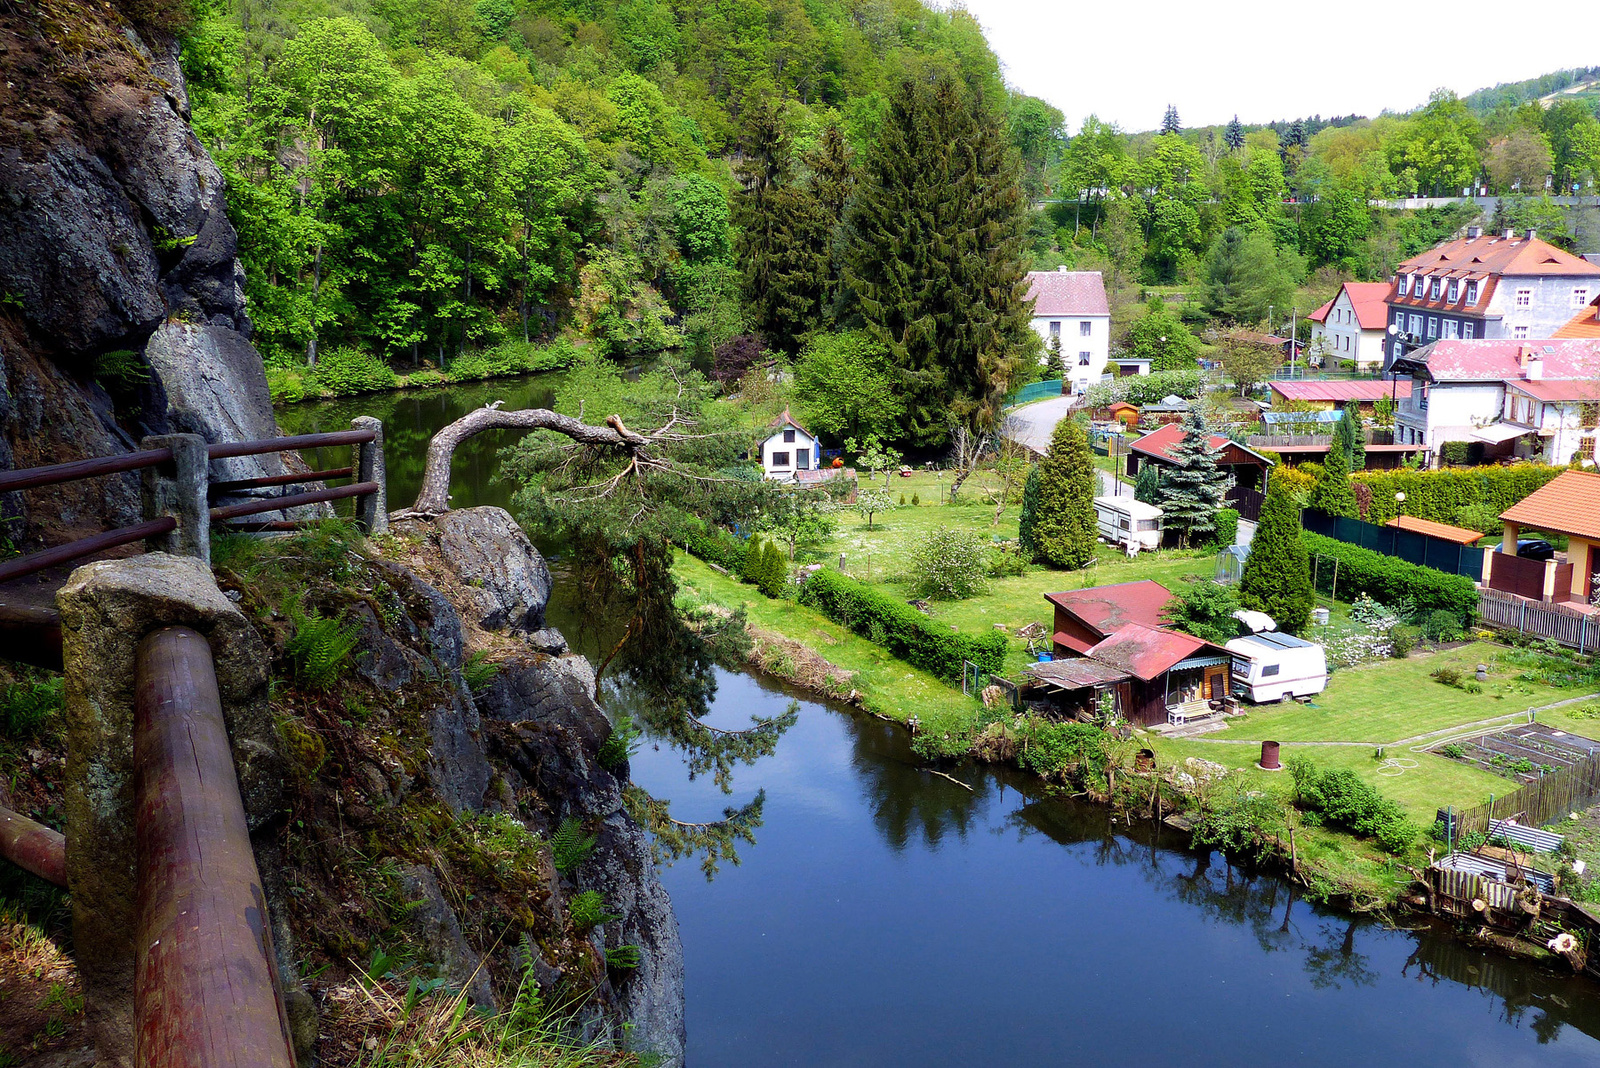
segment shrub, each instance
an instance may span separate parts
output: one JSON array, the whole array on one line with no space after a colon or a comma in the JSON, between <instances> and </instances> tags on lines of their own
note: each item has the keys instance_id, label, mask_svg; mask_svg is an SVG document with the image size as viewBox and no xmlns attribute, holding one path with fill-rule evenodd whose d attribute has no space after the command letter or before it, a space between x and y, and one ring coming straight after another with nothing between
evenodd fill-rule
<instances>
[{"instance_id":1,"label":"shrub","mask_svg":"<svg viewBox=\"0 0 1600 1068\"><path fill-rule=\"evenodd\" d=\"M1029 561L1025 558L1017 541L1008 541L993 548L990 555L989 576L997 578L1021 576L1026 573Z\"/></svg>"},{"instance_id":2,"label":"shrub","mask_svg":"<svg viewBox=\"0 0 1600 1068\"><path fill-rule=\"evenodd\" d=\"M321 354L316 366L310 369L311 379L322 392L336 397L396 388L397 379L394 371L381 357L368 351L351 347L338 347Z\"/></svg>"},{"instance_id":3,"label":"shrub","mask_svg":"<svg viewBox=\"0 0 1600 1068\"><path fill-rule=\"evenodd\" d=\"M286 651L299 680L310 689L326 690L345 672L360 637L360 629L357 625L341 623L336 617L324 617L316 609L304 610L296 597L285 604L285 612L293 631L286 645Z\"/></svg>"},{"instance_id":4,"label":"shrub","mask_svg":"<svg viewBox=\"0 0 1600 1068\"><path fill-rule=\"evenodd\" d=\"M1215 546L1219 548L1226 548L1235 544L1238 534L1239 514L1237 510L1229 508L1222 508L1215 515L1216 531Z\"/></svg>"},{"instance_id":5,"label":"shrub","mask_svg":"<svg viewBox=\"0 0 1600 1068\"><path fill-rule=\"evenodd\" d=\"M1459 640L1463 634L1462 621L1455 613L1447 609L1436 609L1427 616L1425 631L1437 641L1448 642Z\"/></svg>"},{"instance_id":6,"label":"shrub","mask_svg":"<svg viewBox=\"0 0 1600 1068\"><path fill-rule=\"evenodd\" d=\"M269 364L266 368L266 377L271 399L274 404L293 403L304 399L307 393L307 385L301 369L279 365Z\"/></svg>"},{"instance_id":7,"label":"shrub","mask_svg":"<svg viewBox=\"0 0 1600 1068\"><path fill-rule=\"evenodd\" d=\"M986 587L984 579L989 553L986 541L979 533L940 527L927 532L911 550L910 563L914 593L919 596L948 600L969 598L983 592Z\"/></svg>"},{"instance_id":8,"label":"shrub","mask_svg":"<svg viewBox=\"0 0 1600 1068\"><path fill-rule=\"evenodd\" d=\"M1452 759L1462 759L1466 754L1466 749L1460 744L1452 743L1444 746L1439 750L1440 755Z\"/></svg>"},{"instance_id":9,"label":"shrub","mask_svg":"<svg viewBox=\"0 0 1600 1068\"><path fill-rule=\"evenodd\" d=\"M760 570L756 584L763 594L770 598L781 598L784 594L788 576L788 567L784 553L775 542L767 541L761 551L762 555Z\"/></svg>"},{"instance_id":10,"label":"shrub","mask_svg":"<svg viewBox=\"0 0 1600 1068\"><path fill-rule=\"evenodd\" d=\"M1108 762L1107 735L1098 726L1081 723L1045 723L1035 725L1029 730L1028 743L1019 756L1022 766L1043 776L1074 771L1082 778L1103 778Z\"/></svg>"},{"instance_id":11,"label":"shrub","mask_svg":"<svg viewBox=\"0 0 1600 1068\"><path fill-rule=\"evenodd\" d=\"M46 723L61 711L64 680L59 676L51 679L39 680L23 680L6 685L0 692L0 735L7 739L18 741L30 738L42 731Z\"/></svg>"},{"instance_id":12,"label":"shrub","mask_svg":"<svg viewBox=\"0 0 1600 1068\"><path fill-rule=\"evenodd\" d=\"M1440 667L1431 672L1431 677L1436 681L1447 686L1456 687L1460 685L1462 676L1459 670L1449 667Z\"/></svg>"},{"instance_id":13,"label":"shrub","mask_svg":"<svg viewBox=\"0 0 1600 1068\"><path fill-rule=\"evenodd\" d=\"M1470 451L1470 443L1463 441L1448 441L1440 443L1439 450L1441 462L1447 465L1455 466L1468 464Z\"/></svg>"},{"instance_id":14,"label":"shrub","mask_svg":"<svg viewBox=\"0 0 1600 1068\"><path fill-rule=\"evenodd\" d=\"M987 672L1001 671L1007 649L1005 636L993 631L979 635L961 634L942 628L905 603L886 596L834 570L824 569L814 572L803 586L800 601L860 635L876 640L898 658L944 679L959 679L964 660L970 660Z\"/></svg>"},{"instance_id":15,"label":"shrub","mask_svg":"<svg viewBox=\"0 0 1600 1068\"><path fill-rule=\"evenodd\" d=\"M1459 624L1470 621L1477 608L1478 594L1474 582L1466 576L1450 574L1308 532L1302 534L1306 547L1313 553L1338 560L1338 588L1341 596L1348 598L1364 594L1386 604L1396 604L1409 597L1418 612L1431 613L1442 610L1450 613ZM1319 591L1331 594L1335 568L1325 560L1316 575Z\"/></svg>"},{"instance_id":16,"label":"shrub","mask_svg":"<svg viewBox=\"0 0 1600 1068\"><path fill-rule=\"evenodd\" d=\"M568 339L560 339L550 345L542 346L530 342L512 341L504 342L489 349L464 353L453 361L443 374L449 381L456 382L561 369L571 365L577 358L578 350Z\"/></svg>"},{"instance_id":17,"label":"shrub","mask_svg":"<svg viewBox=\"0 0 1600 1068\"><path fill-rule=\"evenodd\" d=\"M1293 758L1287 762L1294 782L1297 806L1316 813L1327 823L1341 827L1355 834L1376 839L1383 848L1394 853L1404 852L1415 840L1419 829L1408 820L1397 803L1382 796L1350 769L1319 770L1310 760Z\"/></svg>"},{"instance_id":18,"label":"shrub","mask_svg":"<svg viewBox=\"0 0 1600 1068\"><path fill-rule=\"evenodd\" d=\"M911 507L920 507L920 497L918 493L914 491L911 498Z\"/></svg>"},{"instance_id":19,"label":"shrub","mask_svg":"<svg viewBox=\"0 0 1600 1068\"><path fill-rule=\"evenodd\" d=\"M746 543L718 527L700 520L694 520L686 523L676 536L676 544L694 556L720 567L732 574L743 577L746 555Z\"/></svg>"},{"instance_id":20,"label":"shrub","mask_svg":"<svg viewBox=\"0 0 1600 1068\"><path fill-rule=\"evenodd\" d=\"M1402 624L1391 628L1388 635L1391 648L1391 656L1396 659L1405 659L1418 643L1420 636L1420 630L1413 626Z\"/></svg>"}]
</instances>

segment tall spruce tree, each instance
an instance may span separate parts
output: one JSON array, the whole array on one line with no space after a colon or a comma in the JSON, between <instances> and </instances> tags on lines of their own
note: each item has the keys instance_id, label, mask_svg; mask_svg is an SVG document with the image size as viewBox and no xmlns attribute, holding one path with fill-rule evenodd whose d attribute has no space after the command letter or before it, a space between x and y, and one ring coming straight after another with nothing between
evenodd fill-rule
<instances>
[{"instance_id":1,"label":"tall spruce tree","mask_svg":"<svg viewBox=\"0 0 1600 1068\"><path fill-rule=\"evenodd\" d=\"M1233 151L1239 151L1244 147L1245 141L1244 130L1236 114L1227 125L1224 136L1224 140L1229 149Z\"/></svg>"},{"instance_id":2,"label":"tall spruce tree","mask_svg":"<svg viewBox=\"0 0 1600 1068\"><path fill-rule=\"evenodd\" d=\"M1181 132L1181 126L1177 109L1174 105L1169 104L1165 110L1161 127L1161 134L1175 134Z\"/></svg>"},{"instance_id":3,"label":"tall spruce tree","mask_svg":"<svg viewBox=\"0 0 1600 1068\"><path fill-rule=\"evenodd\" d=\"M811 185L794 181L791 144L776 105L766 102L752 113L744 143L745 158L738 172L744 191L735 199L735 218L740 228L736 252L743 269L743 286L752 316L752 325L771 345L792 356L798 351L804 334L820 326L820 316L828 274L831 229L814 200Z\"/></svg>"},{"instance_id":4,"label":"tall spruce tree","mask_svg":"<svg viewBox=\"0 0 1600 1068\"><path fill-rule=\"evenodd\" d=\"M1335 439L1344 445L1349 461L1349 471L1353 473L1365 469L1365 432L1358 402L1352 400L1343 409L1340 420L1335 424Z\"/></svg>"},{"instance_id":5,"label":"tall spruce tree","mask_svg":"<svg viewBox=\"0 0 1600 1068\"><path fill-rule=\"evenodd\" d=\"M1038 540L1038 517L1041 476L1041 466L1036 464L1030 468L1024 484L1019 520L1018 535L1018 545L1025 559L1036 562L1041 556Z\"/></svg>"},{"instance_id":6,"label":"tall spruce tree","mask_svg":"<svg viewBox=\"0 0 1600 1068\"><path fill-rule=\"evenodd\" d=\"M1316 479L1309 501L1311 507L1333 516L1355 517L1357 513L1357 504L1350 480L1350 466L1344 444L1336 434L1325 459L1322 471Z\"/></svg>"},{"instance_id":7,"label":"tall spruce tree","mask_svg":"<svg viewBox=\"0 0 1600 1068\"><path fill-rule=\"evenodd\" d=\"M1244 607L1268 613L1283 632L1298 633L1308 624L1315 597L1311 579L1308 552L1301 535L1301 516L1291 492L1280 479L1271 479L1240 582L1240 600Z\"/></svg>"},{"instance_id":8,"label":"tall spruce tree","mask_svg":"<svg viewBox=\"0 0 1600 1068\"><path fill-rule=\"evenodd\" d=\"M1135 479L1134 488L1134 499L1149 504L1158 504L1160 499L1160 481L1159 468L1155 464L1147 462L1141 466Z\"/></svg>"},{"instance_id":9,"label":"tall spruce tree","mask_svg":"<svg viewBox=\"0 0 1600 1068\"><path fill-rule=\"evenodd\" d=\"M845 251L843 223L846 211L855 188L856 180L852 149L837 125L830 125L824 130L817 149L806 158L811 172L808 182L811 206L827 233L827 265L823 281L821 313L830 324L839 322L848 303L842 276Z\"/></svg>"},{"instance_id":10,"label":"tall spruce tree","mask_svg":"<svg viewBox=\"0 0 1600 1068\"><path fill-rule=\"evenodd\" d=\"M1083 567L1094 558L1097 524L1094 502L1096 474L1087 436L1083 427L1076 419L1067 416L1056 425L1048 453L1039 466L1037 516L1034 536L1041 558L1050 565L1069 570Z\"/></svg>"},{"instance_id":11,"label":"tall spruce tree","mask_svg":"<svg viewBox=\"0 0 1600 1068\"><path fill-rule=\"evenodd\" d=\"M1199 404L1195 403L1184 418L1182 438L1168 451L1171 463L1163 473L1158 496L1164 515L1164 529L1177 533L1184 545L1203 545L1216 533L1216 513L1223 505L1228 476L1218 467L1210 441L1211 433Z\"/></svg>"},{"instance_id":12,"label":"tall spruce tree","mask_svg":"<svg viewBox=\"0 0 1600 1068\"><path fill-rule=\"evenodd\" d=\"M932 80L905 78L893 93L879 135L860 167L857 191L847 223L849 247L844 274L868 331L890 350L906 405L905 443L924 446L942 443L956 424L987 431L996 419L1005 393L1026 374L1039 346L1029 325L1023 245L1029 216L1019 182L1019 163L1001 117L949 75Z\"/></svg>"}]
</instances>

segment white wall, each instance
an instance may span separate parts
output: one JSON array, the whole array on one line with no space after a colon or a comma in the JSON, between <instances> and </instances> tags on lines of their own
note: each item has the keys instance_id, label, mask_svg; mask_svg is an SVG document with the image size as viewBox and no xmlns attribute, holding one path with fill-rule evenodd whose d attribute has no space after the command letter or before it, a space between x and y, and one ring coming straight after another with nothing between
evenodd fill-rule
<instances>
[{"instance_id":1,"label":"white wall","mask_svg":"<svg viewBox=\"0 0 1600 1068\"><path fill-rule=\"evenodd\" d=\"M803 449L810 450L802 469L816 469L819 465L818 442L801 430L795 429L795 441L785 442L783 430L777 431L763 442L760 455L761 463L769 478L781 479L792 479L797 466L797 451ZM787 454L787 463L780 465L771 462L774 452Z\"/></svg>"},{"instance_id":2,"label":"white wall","mask_svg":"<svg viewBox=\"0 0 1600 1068\"><path fill-rule=\"evenodd\" d=\"M1099 381L1106 370L1109 353L1110 321L1109 316L1035 316L1031 321L1034 330L1043 340L1045 346L1040 365L1048 362L1052 323L1059 323L1062 356L1067 372L1068 392L1082 392ZM1089 353L1087 365L1079 364L1080 356L1084 352ZM1089 335L1081 334L1082 323L1089 326Z\"/></svg>"},{"instance_id":3,"label":"white wall","mask_svg":"<svg viewBox=\"0 0 1600 1068\"><path fill-rule=\"evenodd\" d=\"M1427 409L1421 407L1423 391L1420 382L1414 382L1411 397L1401 400L1397 415L1398 430L1416 430L1430 454L1436 452L1441 441L1466 440L1463 431L1497 421L1504 410L1505 390L1501 383L1456 383L1434 384L1429 391ZM1409 442L1414 440L1410 434L1403 434L1402 441Z\"/></svg>"},{"instance_id":4,"label":"white wall","mask_svg":"<svg viewBox=\"0 0 1600 1068\"><path fill-rule=\"evenodd\" d=\"M1526 327L1527 339L1548 338L1580 311L1584 303L1600 294L1600 277L1526 277L1504 276L1499 279L1488 309L1488 314L1501 316L1497 329L1489 323L1489 337L1517 338L1517 327ZM1516 291L1529 288L1531 304L1525 308L1516 306ZM1588 298L1582 302L1576 302L1573 295L1574 289L1585 289Z\"/></svg>"}]
</instances>

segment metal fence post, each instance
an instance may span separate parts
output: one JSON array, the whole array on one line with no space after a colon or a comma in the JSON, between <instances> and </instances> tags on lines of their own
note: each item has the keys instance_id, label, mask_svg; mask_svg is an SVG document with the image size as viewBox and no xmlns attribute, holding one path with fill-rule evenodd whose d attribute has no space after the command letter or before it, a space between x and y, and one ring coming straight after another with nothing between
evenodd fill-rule
<instances>
[{"instance_id":1,"label":"metal fence post","mask_svg":"<svg viewBox=\"0 0 1600 1068\"><path fill-rule=\"evenodd\" d=\"M209 567L210 529L208 494L209 484L209 459L207 442L196 434L173 434L147 437L141 441L141 449L170 449L173 462L143 469L141 497L144 520L171 516L177 524L173 531L148 539L147 549L197 558Z\"/></svg>"},{"instance_id":2,"label":"metal fence post","mask_svg":"<svg viewBox=\"0 0 1600 1068\"><path fill-rule=\"evenodd\" d=\"M378 488L372 493L356 499L355 517L358 524L368 535L386 533L388 528L386 489L386 465L382 422L376 418L363 416L352 419L352 430L371 430L375 435L372 441L357 444L354 462L357 483L374 482Z\"/></svg>"}]
</instances>

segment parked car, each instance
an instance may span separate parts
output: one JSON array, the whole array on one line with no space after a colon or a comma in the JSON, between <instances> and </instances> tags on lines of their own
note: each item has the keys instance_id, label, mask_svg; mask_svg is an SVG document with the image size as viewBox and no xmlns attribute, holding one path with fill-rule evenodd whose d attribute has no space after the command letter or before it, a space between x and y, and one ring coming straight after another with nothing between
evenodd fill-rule
<instances>
[{"instance_id":1,"label":"parked car","mask_svg":"<svg viewBox=\"0 0 1600 1068\"><path fill-rule=\"evenodd\" d=\"M1547 561L1553 558L1556 550L1549 541L1542 539L1518 539L1516 556L1539 561Z\"/></svg>"},{"instance_id":2,"label":"parked car","mask_svg":"<svg viewBox=\"0 0 1600 1068\"><path fill-rule=\"evenodd\" d=\"M1232 693L1257 704L1317 694L1325 689L1327 681L1326 657L1322 645L1272 630L1227 641L1225 648L1233 654L1232 673Z\"/></svg>"}]
</instances>

